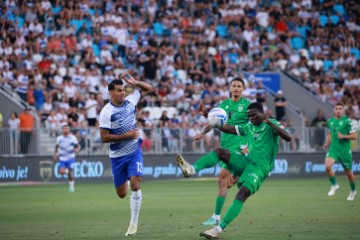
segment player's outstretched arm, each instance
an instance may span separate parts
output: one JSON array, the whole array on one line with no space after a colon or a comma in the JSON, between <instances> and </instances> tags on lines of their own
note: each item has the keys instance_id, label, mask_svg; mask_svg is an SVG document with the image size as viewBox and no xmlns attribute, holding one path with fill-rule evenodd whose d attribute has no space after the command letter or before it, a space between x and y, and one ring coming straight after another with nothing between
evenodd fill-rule
<instances>
[{"instance_id":1,"label":"player's outstretched arm","mask_svg":"<svg viewBox=\"0 0 360 240\"><path fill-rule=\"evenodd\" d=\"M121 79L128 83L129 84L139 88L142 90L142 94L145 95L149 93L154 90L153 89L152 86L145 82L140 81L136 80L127 72L123 74L122 73Z\"/></svg>"},{"instance_id":2,"label":"player's outstretched arm","mask_svg":"<svg viewBox=\"0 0 360 240\"><path fill-rule=\"evenodd\" d=\"M236 126L226 125L222 126L218 126L217 128L221 131L225 133L234 134L234 135L238 135L236 130Z\"/></svg>"}]
</instances>

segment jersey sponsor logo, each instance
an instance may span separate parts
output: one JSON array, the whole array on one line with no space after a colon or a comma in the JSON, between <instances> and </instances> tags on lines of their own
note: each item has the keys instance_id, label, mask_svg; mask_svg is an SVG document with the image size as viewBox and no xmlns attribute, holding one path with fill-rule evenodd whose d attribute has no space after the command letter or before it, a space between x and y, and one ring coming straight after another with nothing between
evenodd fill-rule
<instances>
[{"instance_id":1,"label":"jersey sponsor logo","mask_svg":"<svg viewBox=\"0 0 360 240\"><path fill-rule=\"evenodd\" d=\"M240 112L243 111L243 107L244 109L243 105L239 105L238 108L239 113Z\"/></svg>"}]
</instances>

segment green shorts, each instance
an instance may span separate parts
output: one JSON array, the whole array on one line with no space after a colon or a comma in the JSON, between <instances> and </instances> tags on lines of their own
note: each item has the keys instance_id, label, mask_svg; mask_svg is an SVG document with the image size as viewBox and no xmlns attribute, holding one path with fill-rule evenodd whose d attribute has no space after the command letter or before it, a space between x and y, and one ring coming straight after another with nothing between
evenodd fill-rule
<instances>
[{"instance_id":1,"label":"green shorts","mask_svg":"<svg viewBox=\"0 0 360 240\"><path fill-rule=\"evenodd\" d=\"M336 162L340 162L344 169L348 170L352 170L352 155L351 150L347 151L340 151L337 149L332 149L330 148L326 155L326 158L331 158L335 160Z\"/></svg>"},{"instance_id":2,"label":"green shorts","mask_svg":"<svg viewBox=\"0 0 360 240\"><path fill-rule=\"evenodd\" d=\"M242 154L240 150L234 150L228 149L230 152L230 159L229 163L225 163L221 161L220 162L220 167L225 169L232 173L235 176L241 176L242 173L245 168L247 161L247 156L243 154Z\"/></svg>"},{"instance_id":3,"label":"green shorts","mask_svg":"<svg viewBox=\"0 0 360 240\"><path fill-rule=\"evenodd\" d=\"M237 184L238 188L242 187L240 186L244 186L247 188L251 191L251 194L254 194L260 187L269 174L269 172L264 170L258 166L255 165L250 162L248 162Z\"/></svg>"}]
</instances>

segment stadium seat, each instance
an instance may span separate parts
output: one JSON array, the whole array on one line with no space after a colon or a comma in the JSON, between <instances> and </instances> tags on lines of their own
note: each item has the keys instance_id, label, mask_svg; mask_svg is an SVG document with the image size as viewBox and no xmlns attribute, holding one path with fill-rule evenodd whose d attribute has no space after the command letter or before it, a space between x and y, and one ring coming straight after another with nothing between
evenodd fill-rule
<instances>
[{"instance_id":1,"label":"stadium seat","mask_svg":"<svg viewBox=\"0 0 360 240\"><path fill-rule=\"evenodd\" d=\"M337 25L340 19L339 18L337 15L331 15L330 18L333 24Z\"/></svg>"},{"instance_id":2,"label":"stadium seat","mask_svg":"<svg viewBox=\"0 0 360 240\"><path fill-rule=\"evenodd\" d=\"M62 7L60 6L56 7L53 7L52 9L52 13L55 14L61 13L60 12L62 9Z\"/></svg>"},{"instance_id":3,"label":"stadium seat","mask_svg":"<svg viewBox=\"0 0 360 240\"><path fill-rule=\"evenodd\" d=\"M319 18L320 24L323 28L326 24L327 26L328 21L328 17L324 15L320 15Z\"/></svg>"},{"instance_id":4,"label":"stadium seat","mask_svg":"<svg viewBox=\"0 0 360 240\"><path fill-rule=\"evenodd\" d=\"M155 34L159 36L163 36L164 32L164 29L163 24L156 22L153 24L153 30Z\"/></svg>"},{"instance_id":5,"label":"stadium seat","mask_svg":"<svg viewBox=\"0 0 360 240\"><path fill-rule=\"evenodd\" d=\"M299 26L298 28L297 26L297 31L303 39L306 39L307 37L307 30L310 28L306 26Z\"/></svg>"},{"instance_id":6,"label":"stadium seat","mask_svg":"<svg viewBox=\"0 0 360 240\"><path fill-rule=\"evenodd\" d=\"M16 17L17 25L18 28L22 28L24 23L24 18L20 17Z\"/></svg>"},{"instance_id":7,"label":"stadium seat","mask_svg":"<svg viewBox=\"0 0 360 240\"><path fill-rule=\"evenodd\" d=\"M225 25L217 25L216 27L216 31L220 37L225 38L227 34L227 26Z\"/></svg>"},{"instance_id":8,"label":"stadium seat","mask_svg":"<svg viewBox=\"0 0 360 240\"><path fill-rule=\"evenodd\" d=\"M97 44L93 44L92 47L94 55L99 56L100 54L100 49L98 45Z\"/></svg>"},{"instance_id":9,"label":"stadium seat","mask_svg":"<svg viewBox=\"0 0 360 240\"><path fill-rule=\"evenodd\" d=\"M343 5L339 4L335 4L333 7L333 10L339 14L343 16L345 13L345 9Z\"/></svg>"},{"instance_id":10,"label":"stadium seat","mask_svg":"<svg viewBox=\"0 0 360 240\"><path fill-rule=\"evenodd\" d=\"M360 59L360 50L357 48L351 48L350 50L350 54L353 54L355 56L356 60Z\"/></svg>"},{"instance_id":11,"label":"stadium seat","mask_svg":"<svg viewBox=\"0 0 360 240\"><path fill-rule=\"evenodd\" d=\"M331 60L326 59L328 60L324 60L324 63L323 68L324 66L324 71L328 71L330 68L331 67L333 66L333 61Z\"/></svg>"},{"instance_id":12,"label":"stadium seat","mask_svg":"<svg viewBox=\"0 0 360 240\"><path fill-rule=\"evenodd\" d=\"M303 48L304 44L302 39L298 37L294 37L292 38L291 39L290 44L293 49L299 49Z\"/></svg>"}]
</instances>

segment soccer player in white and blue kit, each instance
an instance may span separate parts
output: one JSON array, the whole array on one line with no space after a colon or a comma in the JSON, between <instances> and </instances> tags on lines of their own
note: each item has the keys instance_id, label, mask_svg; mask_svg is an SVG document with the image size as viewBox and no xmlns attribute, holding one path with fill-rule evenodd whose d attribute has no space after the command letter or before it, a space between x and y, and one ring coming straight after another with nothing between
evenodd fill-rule
<instances>
[{"instance_id":1,"label":"soccer player in white and blue kit","mask_svg":"<svg viewBox=\"0 0 360 240\"><path fill-rule=\"evenodd\" d=\"M66 172L68 169L69 188L70 193L75 191L74 184L73 167L75 160L75 154L80 151L80 146L76 137L70 133L70 129L69 125L65 125L61 128L63 132L62 135L58 136L56 140L56 144L53 158L54 158L55 161L58 157L59 159L59 170L61 175L64 175Z\"/></svg>"},{"instance_id":2,"label":"soccer player in white and blue kit","mask_svg":"<svg viewBox=\"0 0 360 240\"><path fill-rule=\"evenodd\" d=\"M121 80L113 80L108 86L111 101L105 105L100 114L99 123L101 139L105 143L109 143L109 157L111 162L113 178L117 194L121 198L127 197L128 187L127 181L130 180L131 194L130 202L131 216L130 224L125 236L134 236L137 231L138 219L142 201L141 184L143 173L143 159L141 147L142 140L139 136L139 132L136 126L136 106L142 96L153 90L149 84L135 80L130 74L126 73L122 75ZM122 80L131 85L135 88L133 92L127 96L125 96L124 82Z\"/></svg>"}]
</instances>

